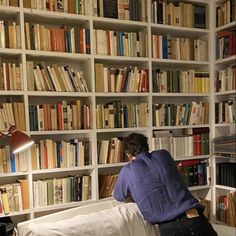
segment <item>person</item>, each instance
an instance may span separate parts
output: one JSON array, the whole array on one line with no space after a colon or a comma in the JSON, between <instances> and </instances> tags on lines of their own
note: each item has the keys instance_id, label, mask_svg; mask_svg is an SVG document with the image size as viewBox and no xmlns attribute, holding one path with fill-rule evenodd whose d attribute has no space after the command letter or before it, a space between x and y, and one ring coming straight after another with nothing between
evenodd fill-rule
<instances>
[{"instance_id":1,"label":"person","mask_svg":"<svg viewBox=\"0 0 236 236\"><path fill-rule=\"evenodd\" d=\"M176 163L168 151L164 150L160 150L149 152L147 137L142 134L137 133L133 133L124 138L124 150L130 162L124 166L121 170L114 188L113 195L116 200L121 201L135 201L144 218L151 224L158 224L159 226L161 236L186 236L191 235L212 236L216 236L217 234L203 213L204 208L199 202L191 193L185 185L181 175L178 170Z\"/></svg>"}]
</instances>

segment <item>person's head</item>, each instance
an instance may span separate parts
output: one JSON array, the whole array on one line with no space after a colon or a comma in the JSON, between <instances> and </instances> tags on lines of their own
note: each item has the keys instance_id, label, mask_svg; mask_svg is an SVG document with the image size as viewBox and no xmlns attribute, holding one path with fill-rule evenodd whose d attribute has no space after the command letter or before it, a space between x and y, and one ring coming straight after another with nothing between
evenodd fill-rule
<instances>
[{"instance_id":1,"label":"person's head","mask_svg":"<svg viewBox=\"0 0 236 236\"><path fill-rule=\"evenodd\" d=\"M147 138L145 135L138 133L131 133L131 134L124 138L124 151L130 160L131 159L133 158L131 157L135 157L139 154L144 152L148 152L149 150L148 141L147 143Z\"/></svg>"}]
</instances>

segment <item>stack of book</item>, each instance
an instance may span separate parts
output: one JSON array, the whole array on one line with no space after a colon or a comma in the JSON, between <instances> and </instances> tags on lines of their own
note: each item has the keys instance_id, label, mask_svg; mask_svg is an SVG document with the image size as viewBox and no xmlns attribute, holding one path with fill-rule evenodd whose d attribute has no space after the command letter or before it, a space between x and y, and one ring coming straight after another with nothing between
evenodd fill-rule
<instances>
[{"instance_id":1,"label":"stack of book","mask_svg":"<svg viewBox=\"0 0 236 236\"><path fill-rule=\"evenodd\" d=\"M214 153L217 155L223 155L232 156L236 157L236 134L232 134L232 135L221 136L216 138L213 140L214 146Z\"/></svg>"}]
</instances>

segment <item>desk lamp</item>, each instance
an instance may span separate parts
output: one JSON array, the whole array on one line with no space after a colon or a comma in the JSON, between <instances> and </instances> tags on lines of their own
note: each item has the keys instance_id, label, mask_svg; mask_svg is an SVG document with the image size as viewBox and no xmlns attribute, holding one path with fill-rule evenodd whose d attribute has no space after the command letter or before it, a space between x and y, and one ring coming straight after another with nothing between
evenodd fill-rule
<instances>
[{"instance_id":1,"label":"desk lamp","mask_svg":"<svg viewBox=\"0 0 236 236\"><path fill-rule=\"evenodd\" d=\"M27 148L31 146L34 142L27 134L19 130L14 126L12 126L14 125L10 126L7 133L4 133L0 132L0 139L3 137L10 136L11 134L11 140L12 152L15 154L22 151Z\"/></svg>"}]
</instances>

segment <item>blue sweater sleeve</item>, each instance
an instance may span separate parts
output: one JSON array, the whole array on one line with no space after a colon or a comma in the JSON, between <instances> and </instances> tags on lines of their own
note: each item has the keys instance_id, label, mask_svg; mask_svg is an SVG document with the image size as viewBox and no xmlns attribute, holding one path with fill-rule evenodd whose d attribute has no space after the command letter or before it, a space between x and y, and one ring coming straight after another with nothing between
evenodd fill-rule
<instances>
[{"instance_id":1,"label":"blue sweater sleeve","mask_svg":"<svg viewBox=\"0 0 236 236\"><path fill-rule=\"evenodd\" d=\"M129 170L127 166L124 166L121 170L118 177L117 181L114 188L113 197L118 201L126 201L124 200L128 197L129 189L128 185L129 175Z\"/></svg>"}]
</instances>

